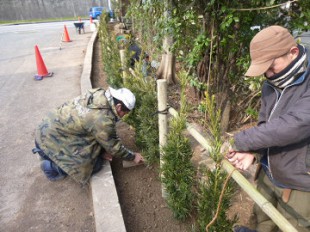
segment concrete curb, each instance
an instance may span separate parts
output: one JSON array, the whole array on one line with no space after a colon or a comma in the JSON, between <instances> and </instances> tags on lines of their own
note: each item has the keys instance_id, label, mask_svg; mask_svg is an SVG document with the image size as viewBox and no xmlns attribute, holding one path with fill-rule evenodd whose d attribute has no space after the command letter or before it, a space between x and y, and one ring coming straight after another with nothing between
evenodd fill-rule
<instances>
[{"instance_id":1,"label":"concrete curb","mask_svg":"<svg viewBox=\"0 0 310 232\"><path fill-rule=\"evenodd\" d=\"M93 50L94 44L96 41L98 37L98 31L96 30L92 35L87 47L85 56L84 60L83 69L81 76L80 83L81 92L82 94L89 89L93 88L92 87L91 80L92 66Z\"/></svg>"},{"instance_id":2,"label":"concrete curb","mask_svg":"<svg viewBox=\"0 0 310 232\"><path fill-rule=\"evenodd\" d=\"M92 194L94 213L96 232L126 232L126 230L119 202L115 184L114 179L112 174L110 162L106 161L102 170L98 173L92 177L90 181ZM82 74L81 77L81 93L85 93L87 90L92 88L91 79L92 67L92 63L94 44L98 38L98 31L96 30L93 34L88 44L87 49L85 56Z\"/></svg>"}]
</instances>

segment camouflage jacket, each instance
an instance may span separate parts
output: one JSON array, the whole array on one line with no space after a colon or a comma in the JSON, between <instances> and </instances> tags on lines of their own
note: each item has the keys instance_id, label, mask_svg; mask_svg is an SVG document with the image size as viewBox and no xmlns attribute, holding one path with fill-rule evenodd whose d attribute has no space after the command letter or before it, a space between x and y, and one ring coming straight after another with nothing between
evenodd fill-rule
<instances>
[{"instance_id":1,"label":"camouflage jacket","mask_svg":"<svg viewBox=\"0 0 310 232\"><path fill-rule=\"evenodd\" d=\"M101 154L101 149L104 148L106 152L110 153L111 155L121 157L126 160L132 160L134 156L131 151L127 150L121 143L116 134L116 130L115 125L118 119L116 111L113 103L106 98L104 89L91 89L86 94L65 103L56 109L48 113L36 130L36 141L45 154L59 166L64 171L79 183L84 184L88 182L92 172L96 157Z\"/></svg>"}]
</instances>

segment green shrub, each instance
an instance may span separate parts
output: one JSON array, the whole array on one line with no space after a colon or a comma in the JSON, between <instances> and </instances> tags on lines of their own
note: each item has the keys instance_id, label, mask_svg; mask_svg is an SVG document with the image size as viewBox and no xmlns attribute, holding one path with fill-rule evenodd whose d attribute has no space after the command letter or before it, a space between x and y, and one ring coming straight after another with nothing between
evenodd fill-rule
<instances>
[{"instance_id":1,"label":"green shrub","mask_svg":"<svg viewBox=\"0 0 310 232\"><path fill-rule=\"evenodd\" d=\"M193 195L192 191L193 185L194 168L190 160L192 156L191 144L188 139L181 133L185 128L185 124L186 122L184 118L179 117L171 120L170 125L170 129L169 133L167 137L167 144L163 148L163 162L161 170L162 176L162 183L164 184L167 194L167 201L168 205L172 210L174 215L177 219L182 220L186 219L190 214L192 210L193 202Z\"/></svg>"},{"instance_id":2,"label":"green shrub","mask_svg":"<svg viewBox=\"0 0 310 232\"><path fill-rule=\"evenodd\" d=\"M208 126L211 136L210 143L211 149L209 152L210 156L215 162L215 169L211 170L206 167L201 167L200 173L201 177L198 186L198 199L197 203L198 207L198 219L199 231L206 231L206 226L212 221L207 231L219 231L223 232L232 230L233 225L237 219L235 218L231 220L227 218L226 213L230 206L230 203L235 190L233 182L229 179L225 187L227 175L221 168L221 162L223 157L220 151L223 143L221 138L220 123L220 110L216 110L216 104L215 97L209 95L207 91L205 93L206 96L202 108L205 114L205 122ZM219 207L219 211L217 212L218 207ZM213 218L215 222L212 222Z\"/></svg>"},{"instance_id":3,"label":"green shrub","mask_svg":"<svg viewBox=\"0 0 310 232\"><path fill-rule=\"evenodd\" d=\"M105 72L107 76L107 80L108 84L112 87L117 88L121 87L123 85L123 81L122 77L120 56L116 40L112 35L108 28L108 25L105 19L101 19L103 20L100 20L99 31L99 39L101 43L102 57L103 67Z\"/></svg>"},{"instance_id":4,"label":"green shrub","mask_svg":"<svg viewBox=\"0 0 310 232\"><path fill-rule=\"evenodd\" d=\"M167 136L167 143L162 149L162 153L163 153L161 170L164 187L167 194L167 201L168 205L172 210L175 217L180 220L186 219L192 211L193 207L193 202L194 196L193 191L194 176L195 172L191 160L193 152L192 151L190 141L183 133L186 128L186 114L188 109L185 91L187 86L187 73L184 71L179 72L181 88L180 105L180 109L179 116L170 120L169 127L169 132Z\"/></svg>"},{"instance_id":5,"label":"green shrub","mask_svg":"<svg viewBox=\"0 0 310 232\"><path fill-rule=\"evenodd\" d=\"M158 163L159 159L159 131L158 126L157 103L157 97L155 89L155 81L153 80L146 81L141 72L137 71L136 76L128 75L125 82L125 87L129 88L135 94L136 98L136 106L132 114L131 114L124 120L129 124L133 126L136 130L136 144L141 150L142 155L146 158L148 164Z\"/></svg>"},{"instance_id":6,"label":"green shrub","mask_svg":"<svg viewBox=\"0 0 310 232\"><path fill-rule=\"evenodd\" d=\"M199 183L198 196L198 219L199 231L204 232L206 231L206 227L213 219L216 213L220 199L222 189L225 188L224 191L221 201L220 209L216 218L214 222L208 229L209 232L214 231L228 232L232 231L233 224L237 221L236 217L231 220L227 218L226 211L231 206L230 204L234 191L234 181L229 180L228 184L224 187L224 183L228 175L222 171L220 167L216 167L216 169L212 171L206 168L201 168L201 173L202 177Z\"/></svg>"}]
</instances>

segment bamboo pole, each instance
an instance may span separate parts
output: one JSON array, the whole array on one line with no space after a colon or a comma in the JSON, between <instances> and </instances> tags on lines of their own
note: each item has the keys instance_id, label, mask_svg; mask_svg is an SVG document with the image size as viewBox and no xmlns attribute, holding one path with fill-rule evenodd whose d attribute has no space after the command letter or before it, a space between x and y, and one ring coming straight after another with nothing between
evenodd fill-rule
<instances>
[{"instance_id":1,"label":"bamboo pole","mask_svg":"<svg viewBox=\"0 0 310 232\"><path fill-rule=\"evenodd\" d=\"M158 105L158 109L159 115L158 113L159 131L159 138L160 158L160 166L162 169L163 162L162 158L163 154L162 147L166 145L167 141L167 131L168 133L167 126L167 111L166 113L167 105L167 81L163 79L159 79L161 80L157 80L157 89ZM162 183L162 197L164 198L168 197L166 192L165 187ZM161 179L163 177L162 173L161 175Z\"/></svg>"},{"instance_id":2,"label":"bamboo pole","mask_svg":"<svg viewBox=\"0 0 310 232\"><path fill-rule=\"evenodd\" d=\"M238 184L254 201L258 205L274 222L283 232L298 232L283 216L270 202L266 200L246 178L230 164L227 160L222 160L222 167L228 174L232 173L232 177ZM203 147L209 151L211 147L210 147L209 143L194 127L187 123L187 129L190 133ZM169 113L175 117L178 117L178 114L176 110L172 108L169 108Z\"/></svg>"},{"instance_id":3,"label":"bamboo pole","mask_svg":"<svg viewBox=\"0 0 310 232\"><path fill-rule=\"evenodd\" d=\"M120 49L122 50L118 50L120 51L120 55L122 70L122 76L124 81L125 81L126 75L126 70L125 72L126 66L126 53L124 49Z\"/></svg>"}]
</instances>

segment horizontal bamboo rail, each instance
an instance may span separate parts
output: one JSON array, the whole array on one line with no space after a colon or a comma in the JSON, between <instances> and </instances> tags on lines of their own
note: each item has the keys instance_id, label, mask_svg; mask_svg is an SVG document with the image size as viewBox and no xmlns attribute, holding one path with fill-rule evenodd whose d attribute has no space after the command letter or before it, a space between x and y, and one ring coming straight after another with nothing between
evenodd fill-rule
<instances>
[{"instance_id":1,"label":"horizontal bamboo rail","mask_svg":"<svg viewBox=\"0 0 310 232\"><path fill-rule=\"evenodd\" d=\"M298 232L287 220L287 219L283 217L275 207L261 195L251 183L238 171L226 160L222 160L222 167L228 174L232 173L232 177L237 183L251 198L274 222L282 231L287 232ZM206 150L210 151L211 148L208 141L190 124L188 122L186 125L188 131ZM173 117L178 117L178 114L176 110L172 108L169 108L169 112Z\"/></svg>"}]
</instances>

